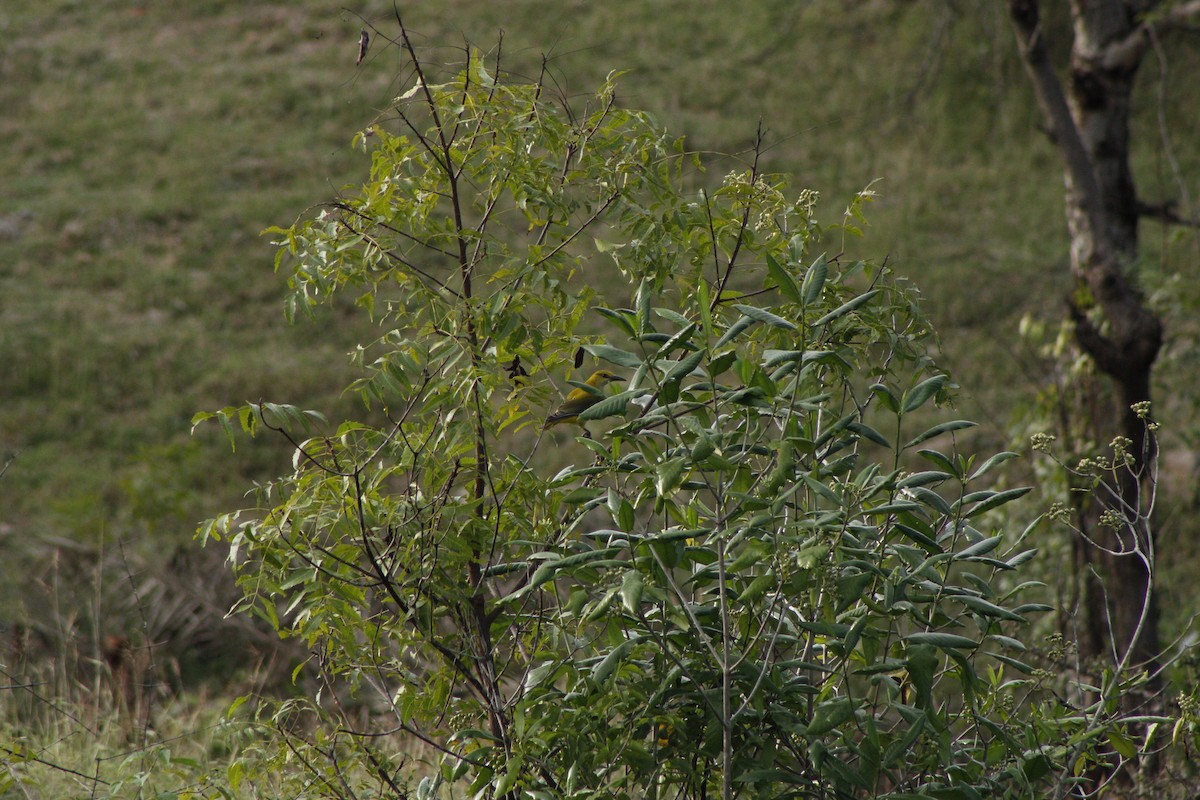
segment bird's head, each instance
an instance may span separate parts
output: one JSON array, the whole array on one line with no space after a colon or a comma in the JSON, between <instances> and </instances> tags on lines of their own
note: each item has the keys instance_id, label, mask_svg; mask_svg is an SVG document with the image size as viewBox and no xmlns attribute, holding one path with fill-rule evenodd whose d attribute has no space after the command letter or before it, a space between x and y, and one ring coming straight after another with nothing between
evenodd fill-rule
<instances>
[{"instance_id":1,"label":"bird's head","mask_svg":"<svg viewBox=\"0 0 1200 800\"><path fill-rule=\"evenodd\" d=\"M593 373L586 382L590 386L594 388L601 388L614 381L624 381L623 377L607 370L602 369Z\"/></svg>"}]
</instances>

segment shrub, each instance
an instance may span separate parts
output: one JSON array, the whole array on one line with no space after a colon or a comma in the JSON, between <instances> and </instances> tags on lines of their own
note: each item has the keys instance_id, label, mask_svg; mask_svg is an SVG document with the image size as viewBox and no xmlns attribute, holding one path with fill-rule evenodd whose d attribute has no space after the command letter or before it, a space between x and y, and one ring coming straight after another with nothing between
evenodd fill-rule
<instances>
[{"instance_id":1,"label":"shrub","mask_svg":"<svg viewBox=\"0 0 1200 800\"><path fill-rule=\"evenodd\" d=\"M460 74L435 78L403 36L413 84L386 117L355 140L373 159L369 179L290 228L274 230L290 275L290 315L348 292L381 324L382 336L357 350L364 415L324 434L320 414L266 401L197 416L251 432L272 431L295 443L294 471L262 489L260 507L211 520L202 536L227 541L246 597L241 607L308 645L314 657L296 669L322 686L314 700L260 710L281 733L279 751L238 762L236 778L295 764L320 794L436 797L451 791L486 797L914 797L1040 796L1074 782L1100 735L1041 692L1041 677L1027 660L1021 626L1046 606L1022 601L1020 566L1035 554L988 520L1027 489L996 490L990 483L1009 451L983 459L958 451L954 435L973 423L931 417L952 386L927 355L931 334L911 294L884 264L844 261L821 246L854 231L868 192L854 199L842 225L825 230L814 219L815 196L758 169L758 150L715 189L694 188L696 160L645 115L620 108L611 81L582 109L552 97L545 83L516 83L472 52ZM598 367L621 373L626 384L579 416L587 436L542 429L560 374ZM301 706L317 713L307 735L291 715Z\"/></svg>"}]
</instances>

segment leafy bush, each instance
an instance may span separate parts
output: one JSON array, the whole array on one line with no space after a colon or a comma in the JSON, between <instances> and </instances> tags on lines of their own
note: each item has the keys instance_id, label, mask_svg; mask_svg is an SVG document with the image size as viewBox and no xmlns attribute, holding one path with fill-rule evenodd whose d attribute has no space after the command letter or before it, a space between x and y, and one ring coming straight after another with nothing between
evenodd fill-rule
<instances>
[{"instance_id":1,"label":"leafy bush","mask_svg":"<svg viewBox=\"0 0 1200 800\"><path fill-rule=\"evenodd\" d=\"M413 84L390 114L356 140L373 157L369 180L290 228L275 230L291 275L291 315L351 291L384 333L357 351L365 416L319 435L320 414L263 402L196 416L254 433L271 430L295 443L294 471L261 490L262 507L213 519L202 535L229 542L249 612L310 646L314 657L296 670L321 686L315 698L260 710L281 733L278 751L247 754L230 776L282 775L291 764L323 795L534 797L914 797L1042 796L1077 780L1103 732L1044 693L1021 638L1025 620L1048 607L1024 601L1019 569L1035 552L989 523L991 513L1028 491L990 486L1008 451L983 459L957 451L954 435L972 422L931 420L930 407L951 388L926 353L931 334L910 295L885 266L821 254L821 244L852 232L869 193L855 198L841 227L821 228L810 192L789 196L783 179L759 172L757 156L711 191L691 189L693 158L646 115L619 108L611 82L582 110L553 98L545 84L512 82L473 52L461 74L435 80L405 39ZM588 362L622 374L627 385L579 416L597 433L576 437L540 426L555 401L554 379ZM300 707L315 713L306 729L293 715Z\"/></svg>"}]
</instances>

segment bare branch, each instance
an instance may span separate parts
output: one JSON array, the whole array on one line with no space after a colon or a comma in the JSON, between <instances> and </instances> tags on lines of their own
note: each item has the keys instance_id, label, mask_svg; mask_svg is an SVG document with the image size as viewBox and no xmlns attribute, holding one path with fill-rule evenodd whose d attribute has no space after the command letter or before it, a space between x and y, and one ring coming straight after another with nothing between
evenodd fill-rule
<instances>
[{"instance_id":1,"label":"bare branch","mask_svg":"<svg viewBox=\"0 0 1200 800\"><path fill-rule=\"evenodd\" d=\"M1137 208L1139 216L1154 220L1166 224L1194 228L1200 228L1200 218L1191 218L1182 216L1175 209L1176 201L1168 201L1156 204L1152 204L1139 201Z\"/></svg>"},{"instance_id":2,"label":"bare branch","mask_svg":"<svg viewBox=\"0 0 1200 800\"><path fill-rule=\"evenodd\" d=\"M1186 27L1191 21L1200 20L1200 0L1187 0L1187 2L1167 3L1161 11L1148 15L1144 21L1125 37L1104 47L1100 55L1100 65L1106 69L1127 69L1136 68L1157 37L1170 31Z\"/></svg>"}]
</instances>

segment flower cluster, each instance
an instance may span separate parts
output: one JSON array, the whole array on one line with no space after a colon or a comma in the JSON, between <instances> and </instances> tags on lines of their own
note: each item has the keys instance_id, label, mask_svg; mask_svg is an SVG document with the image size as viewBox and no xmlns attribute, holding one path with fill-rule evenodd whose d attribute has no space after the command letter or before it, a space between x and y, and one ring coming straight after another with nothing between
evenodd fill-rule
<instances>
[{"instance_id":1,"label":"flower cluster","mask_svg":"<svg viewBox=\"0 0 1200 800\"><path fill-rule=\"evenodd\" d=\"M1035 451L1041 452L1049 454L1051 450L1051 446L1057 438L1052 434L1038 432L1031 436L1031 448Z\"/></svg>"}]
</instances>

